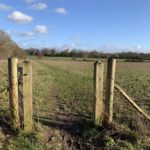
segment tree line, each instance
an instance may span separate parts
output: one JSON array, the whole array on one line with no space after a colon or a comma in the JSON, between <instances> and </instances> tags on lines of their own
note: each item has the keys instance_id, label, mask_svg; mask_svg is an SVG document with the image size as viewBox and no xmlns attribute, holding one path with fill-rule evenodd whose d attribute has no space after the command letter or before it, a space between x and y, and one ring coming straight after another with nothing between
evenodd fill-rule
<instances>
[{"instance_id":1,"label":"tree line","mask_svg":"<svg viewBox=\"0 0 150 150\"><path fill-rule=\"evenodd\" d=\"M121 59L127 59L127 61L139 61L150 60L150 53L146 53L130 52L125 52L111 53L107 53L101 52L94 50L90 51L74 49L72 50L67 49L60 51L54 48L45 48L41 49L33 48L27 48L29 49L25 49L25 51L27 55L31 55L36 56L40 58L43 56L52 57L65 57L80 58L78 57L85 58L107 58L111 57Z\"/></svg>"},{"instance_id":2,"label":"tree line","mask_svg":"<svg viewBox=\"0 0 150 150\"><path fill-rule=\"evenodd\" d=\"M25 53L28 55L32 55L36 56L40 58L43 56L52 57L72 57L73 59L80 58L107 58L112 57L122 59L128 59L125 61L139 61L150 60L150 53L145 53L129 52L125 52L125 51L117 53L110 53L102 52L95 50L88 51L84 50L76 49L71 50L67 49L61 51L55 48L42 48L44 49L33 48L23 49L18 46L11 38L7 33L2 30L0 30L0 59L16 56L16 57L23 58L25 57Z\"/></svg>"}]
</instances>

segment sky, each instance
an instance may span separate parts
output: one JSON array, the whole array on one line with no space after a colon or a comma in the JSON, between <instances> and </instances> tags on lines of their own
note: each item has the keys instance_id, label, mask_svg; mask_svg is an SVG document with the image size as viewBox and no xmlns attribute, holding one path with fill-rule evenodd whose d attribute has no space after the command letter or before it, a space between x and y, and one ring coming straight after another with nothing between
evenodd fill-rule
<instances>
[{"instance_id":1,"label":"sky","mask_svg":"<svg viewBox=\"0 0 150 150\"><path fill-rule=\"evenodd\" d=\"M43 48L44 47L63 49L67 48L72 49L77 48L87 50L91 50L95 49L101 51L107 52L126 51L130 50L134 51L143 52L150 52L150 0L0 0L0 29L5 30L18 45L24 48L33 47Z\"/></svg>"}]
</instances>

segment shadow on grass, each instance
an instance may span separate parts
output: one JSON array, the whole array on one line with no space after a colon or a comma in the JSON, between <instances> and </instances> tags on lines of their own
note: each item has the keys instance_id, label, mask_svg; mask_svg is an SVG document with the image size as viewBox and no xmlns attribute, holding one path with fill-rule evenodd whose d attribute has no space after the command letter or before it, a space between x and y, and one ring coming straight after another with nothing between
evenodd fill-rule
<instances>
[{"instance_id":1,"label":"shadow on grass","mask_svg":"<svg viewBox=\"0 0 150 150\"><path fill-rule=\"evenodd\" d=\"M84 126L88 124L90 126L92 126L92 122L89 116L80 115L74 114L69 114L57 113L59 114L50 115L49 117L45 117L39 116L40 117L35 116L34 118L36 122L39 122L44 125L54 129L61 130L62 132L62 130L68 133L72 136L74 136L81 137L82 135L83 130Z\"/></svg>"},{"instance_id":2,"label":"shadow on grass","mask_svg":"<svg viewBox=\"0 0 150 150\"><path fill-rule=\"evenodd\" d=\"M4 135L11 134L15 133L14 132L11 128L10 123L10 118L7 114L6 110L2 110L1 108L0 113L0 128L1 130L0 131L3 132Z\"/></svg>"}]
</instances>

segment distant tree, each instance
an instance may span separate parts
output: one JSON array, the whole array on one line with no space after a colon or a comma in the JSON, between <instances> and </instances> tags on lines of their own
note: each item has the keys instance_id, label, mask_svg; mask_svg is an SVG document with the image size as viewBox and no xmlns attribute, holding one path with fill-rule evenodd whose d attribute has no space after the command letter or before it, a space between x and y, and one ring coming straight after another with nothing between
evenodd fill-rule
<instances>
[{"instance_id":1,"label":"distant tree","mask_svg":"<svg viewBox=\"0 0 150 150\"><path fill-rule=\"evenodd\" d=\"M73 57L78 57L78 51L75 49L74 49L70 51L70 56Z\"/></svg>"},{"instance_id":2,"label":"distant tree","mask_svg":"<svg viewBox=\"0 0 150 150\"><path fill-rule=\"evenodd\" d=\"M43 48L41 51L41 53L45 56L51 56L50 50L47 48Z\"/></svg>"},{"instance_id":3,"label":"distant tree","mask_svg":"<svg viewBox=\"0 0 150 150\"><path fill-rule=\"evenodd\" d=\"M130 60L135 59L134 61L144 61L144 59L150 60L150 53L145 53L147 54L143 53L131 52L125 52L125 51L117 53L109 53L99 52L95 50L93 50L89 52L85 50L83 51L84 50L74 49L72 50L66 49L62 51L58 51L57 49L53 48L44 48L40 50L41 49L33 48L29 48L24 51L29 55L39 55L39 50L43 56L53 56L68 57L72 57L73 61L74 60L79 57L85 58L89 57L90 58L107 58L111 57L121 59L126 59ZM15 55L22 51L18 51L20 52L15 51L14 54ZM2 49L1 46L0 44L0 48ZM1 53L2 55L2 52Z\"/></svg>"},{"instance_id":4,"label":"distant tree","mask_svg":"<svg viewBox=\"0 0 150 150\"><path fill-rule=\"evenodd\" d=\"M60 52L60 56L67 57L71 56L70 55L70 53L69 49L66 49Z\"/></svg>"},{"instance_id":5,"label":"distant tree","mask_svg":"<svg viewBox=\"0 0 150 150\"><path fill-rule=\"evenodd\" d=\"M94 50L90 52L89 53L89 57L92 58L96 58L100 57L99 53L95 50Z\"/></svg>"},{"instance_id":6,"label":"distant tree","mask_svg":"<svg viewBox=\"0 0 150 150\"><path fill-rule=\"evenodd\" d=\"M37 56L40 60L41 59L43 55L41 51L39 51L41 50L37 51Z\"/></svg>"},{"instance_id":7,"label":"distant tree","mask_svg":"<svg viewBox=\"0 0 150 150\"><path fill-rule=\"evenodd\" d=\"M89 52L85 51L81 51L80 49L79 53L79 57L86 58L90 57L89 56Z\"/></svg>"}]
</instances>

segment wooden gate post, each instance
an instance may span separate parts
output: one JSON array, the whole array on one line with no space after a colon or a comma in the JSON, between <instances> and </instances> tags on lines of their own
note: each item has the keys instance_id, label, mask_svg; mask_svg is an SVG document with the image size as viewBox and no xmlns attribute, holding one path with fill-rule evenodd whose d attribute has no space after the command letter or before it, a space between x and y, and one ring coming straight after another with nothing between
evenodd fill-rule
<instances>
[{"instance_id":1,"label":"wooden gate post","mask_svg":"<svg viewBox=\"0 0 150 150\"><path fill-rule=\"evenodd\" d=\"M107 121L109 122L107 123L111 123L113 119L113 106L114 90L115 75L116 65L116 59L110 58L108 60L107 68L107 72L106 87L106 95L105 106L105 110L106 116L105 116Z\"/></svg>"},{"instance_id":2,"label":"wooden gate post","mask_svg":"<svg viewBox=\"0 0 150 150\"><path fill-rule=\"evenodd\" d=\"M32 114L32 66L30 61L29 60L25 60L23 63L23 102L24 118L24 131L27 132L32 132L33 125Z\"/></svg>"},{"instance_id":3,"label":"wooden gate post","mask_svg":"<svg viewBox=\"0 0 150 150\"><path fill-rule=\"evenodd\" d=\"M94 68L94 89L93 87L94 91L94 100L93 115L93 121L95 125L101 125L103 117L102 115L103 113L103 82L104 64L101 62L97 61L96 63L95 61Z\"/></svg>"},{"instance_id":4,"label":"wooden gate post","mask_svg":"<svg viewBox=\"0 0 150 150\"><path fill-rule=\"evenodd\" d=\"M18 74L17 70L18 64L18 59L16 58L9 58L8 61L8 66L9 82L9 90L10 88L9 97L10 112L11 118L11 125L13 130L18 130L20 127L19 112L18 94Z\"/></svg>"}]
</instances>

